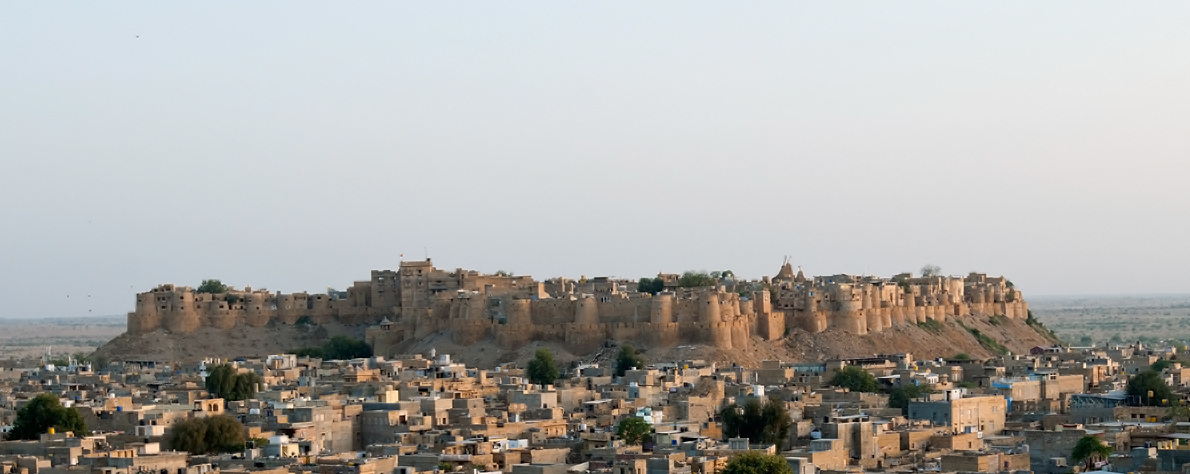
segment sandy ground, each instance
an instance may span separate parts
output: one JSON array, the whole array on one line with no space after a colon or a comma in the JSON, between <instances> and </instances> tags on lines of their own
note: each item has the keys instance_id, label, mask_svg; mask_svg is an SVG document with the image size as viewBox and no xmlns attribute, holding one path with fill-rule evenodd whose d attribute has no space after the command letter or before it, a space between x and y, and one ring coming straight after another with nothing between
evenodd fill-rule
<instances>
[{"instance_id":1,"label":"sandy ground","mask_svg":"<svg viewBox=\"0 0 1190 474\"><path fill-rule=\"evenodd\" d=\"M45 348L49 346L54 357L78 353L90 353L107 342L123 333L126 325L126 319L122 317L102 316L98 317L28 319L0 319L0 358L18 359L28 357L41 357L45 352Z\"/></svg>"}]
</instances>

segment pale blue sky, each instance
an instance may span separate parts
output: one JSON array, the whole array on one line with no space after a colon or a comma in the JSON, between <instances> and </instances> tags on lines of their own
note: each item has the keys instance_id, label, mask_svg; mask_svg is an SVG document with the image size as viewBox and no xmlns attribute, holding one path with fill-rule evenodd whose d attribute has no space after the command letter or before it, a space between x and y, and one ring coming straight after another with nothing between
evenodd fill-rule
<instances>
[{"instance_id":1,"label":"pale blue sky","mask_svg":"<svg viewBox=\"0 0 1190 474\"><path fill-rule=\"evenodd\" d=\"M288 2L0 3L0 277L1 318L119 314L133 308L133 294L165 281L195 286L203 277L289 292L340 287L428 250L438 266L548 276L607 275L633 277L692 269L731 269L745 278L774 274L786 254L809 273L898 273L932 262L952 274L974 270L1007 275L1028 294L1187 293L1190 285L1190 7L1181 2L1070 2L807 3L639 2L314 3Z\"/></svg>"}]
</instances>

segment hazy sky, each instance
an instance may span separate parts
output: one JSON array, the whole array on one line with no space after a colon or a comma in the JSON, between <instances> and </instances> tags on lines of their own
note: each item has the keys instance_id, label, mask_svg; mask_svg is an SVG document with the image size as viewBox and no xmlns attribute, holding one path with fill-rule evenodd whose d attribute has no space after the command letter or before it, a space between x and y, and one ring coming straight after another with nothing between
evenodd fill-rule
<instances>
[{"instance_id":1,"label":"hazy sky","mask_svg":"<svg viewBox=\"0 0 1190 474\"><path fill-rule=\"evenodd\" d=\"M934 263L952 275L974 271L1006 275L1029 294L1186 293L1190 285L1190 5L1177 2L1077 2L1003 3L472 2L0 3L0 318L121 314L134 308L134 293L165 282L195 286L204 278L289 292L339 287L428 252L438 266L549 276L641 276L692 269L731 269L744 278L775 274L785 254L809 274L866 273L889 275Z\"/></svg>"}]
</instances>

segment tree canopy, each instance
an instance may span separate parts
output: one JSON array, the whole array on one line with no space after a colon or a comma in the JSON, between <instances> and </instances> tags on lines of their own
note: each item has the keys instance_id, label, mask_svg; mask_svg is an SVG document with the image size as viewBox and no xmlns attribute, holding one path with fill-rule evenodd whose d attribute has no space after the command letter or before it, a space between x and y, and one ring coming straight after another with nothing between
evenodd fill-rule
<instances>
[{"instance_id":1,"label":"tree canopy","mask_svg":"<svg viewBox=\"0 0 1190 474\"><path fill-rule=\"evenodd\" d=\"M312 357L333 360L343 360L372 357L373 353L372 348L364 341L345 336L335 336L322 346L312 346L295 349L293 353L299 357ZM307 317L306 324L313 324ZM296 324L301 324L303 320L299 319Z\"/></svg>"},{"instance_id":2,"label":"tree canopy","mask_svg":"<svg viewBox=\"0 0 1190 474\"><path fill-rule=\"evenodd\" d=\"M1112 452L1112 448L1104 443L1098 438L1094 436L1082 436L1072 450L1071 460L1077 463L1084 463L1086 468L1085 471L1090 471L1094 469L1093 465L1096 461L1107 460Z\"/></svg>"},{"instance_id":3,"label":"tree canopy","mask_svg":"<svg viewBox=\"0 0 1190 474\"><path fill-rule=\"evenodd\" d=\"M758 397L750 397L742 405L735 403L724 408L720 412L720 416L723 422L723 435L728 438L739 437L745 437L755 443L776 444L780 445L786 438L792 425L792 420L782 401L776 398L769 398L762 402Z\"/></svg>"},{"instance_id":4,"label":"tree canopy","mask_svg":"<svg viewBox=\"0 0 1190 474\"><path fill-rule=\"evenodd\" d=\"M198 288L196 290L197 293L225 293L227 290L227 286L217 279L208 279L202 281Z\"/></svg>"},{"instance_id":5,"label":"tree canopy","mask_svg":"<svg viewBox=\"0 0 1190 474\"><path fill-rule=\"evenodd\" d=\"M184 419L175 423L172 427L169 439L172 449L188 452L194 454L209 454L241 451L244 447L243 425L237 419L224 415Z\"/></svg>"},{"instance_id":6,"label":"tree canopy","mask_svg":"<svg viewBox=\"0 0 1190 474\"><path fill-rule=\"evenodd\" d=\"M644 419L633 416L621 420L617 428L616 435L626 443L632 445L637 445L647 440L649 435L653 429L651 425Z\"/></svg>"},{"instance_id":7,"label":"tree canopy","mask_svg":"<svg viewBox=\"0 0 1190 474\"><path fill-rule=\"evenodd\" d=\"M343 360L359 358L367 358L373 355L371 347L364 341L345 336L334 336L323 346L325 358L335 360Z\"/></svg>"},{"instance_id":8,"label":"tree canopy","mask_svg":"<svg viewBox=\"0 0 1190 474\"><path fill-rule=\"evenodd\" d=\"M637 290L642 293L657 294L664 290L664 280L661 278L654 278L642 277L638 282Z\"/></svg>"},{"instance_id":9,"label":"tree canopy","mask_svg":"<svg viewBox=\"0 0 1190 474\"><path fill-rule=\"evenodd\" d=\"M730 459L720 474L794 474L792 469L784 458L778 455L765 454L758 451L747 451Z\"/></svg>"},{"instance_id":10,"label":"tree canopy","mask_svg":"<svg viewBox=\"0 0 1190 474\"><path fill-rule=\"evenodd\" d=\"M920 270L923 277L941 276L941 269L939 266L931 264L925 264Z\"/></svg>"},{"instance_id":11,"label":"tree canopy","mask_svg":"<svg viewBox=\"0 0 1190 474\"><path fill-rule=\"evenodd\" d=\"M1169 367L1173 365L1173 361L1166 359L1159 359L1150 366L1151 370L1158 372L1160 372Z\"/></svg>"},{"instance_id":12,"label":"tree canopy","mask_svg":"<svg viewBox=\"0 0 1190 474\"><path fill-rule=\"evenodd\" d=\"M686 271L678 279L679 286L687 288L713 286L717 283L715 278L714 278L708 273L704 271L697 272L693 271Z\"/></svg>"},{"instance_id":13,"label":"tree canopy","mask_svg":"<svg viewBox=\"0 0 1190 474\"><path fill-rule=\"evenodd\" d=\"M554 360L552 352L545 348L541 348L537 350L533 359L529 361L526 370L526 374L531 382L535 384L545 385L553 383L559 376L559 371L557 365Z\"/></svg>"},{"instance_id":14,"label":"tree canopy","mask_svg":"<svg viewBox=\"0 0 1190 474\"><path fill-rule=\"evenodd\" d=\"M888 407L893 408L900 408L906 415L908 412L908 402L925 394L933 392L933 388L929 385L924 387L916 385L902 385L892 389L889 393Z\"/></svg>"},{"instance_id":15,"label":"tree canopy","mask_svg":"<svg viewBox=\"0 0 1190 474\"><path fill-rule=\"evenodd\" d=\"M1170 403L1176 402L1175 395L1163 378L1159 372L1149 369L1134 375L1129 379L1127 387L1127 393L1131 396L1138 397L1140 403L1144 405L1153 406L1161 406Z\"/></svg>"},{"instance_id":16,"label":"tree canopy","mask_svg":"<svg viewBox=\"0 0 1190 474\"><path fill-rule=\"evenodd\" d=\"M845 388L855 392L874 392L878 390L878 383L875 377L867 371L855 366L848 366L837 371L830 381L828 385Z\"/></svg>"},{"instance_id":17,"label":"tree canopy","mask_svg":"<svg viewBox=\"0 0 1190 474\"><path fill-rule=\"evenodd\" d=\"M52 427L59 432L71 431L80 436L85 436L89 434L85 421L76 409L64 407L56 395L44 393L33 398L17 411L16 418L12 428L7 435L9 440L37 439Z\"/></svg>"},{"instance_id":18,"label":"tree canopy","mask_svg":"<svg viewBox=\"0 0 1190 474\"><path fill-rule=\"evenodd\" d=\"M616 360L616 376L624 376L627 370L630 370L634 367L642 369L646 367L647 363L637 352L633 346L625 344L621 348Z\"/></svg>"},{"instance_id":19,"label":"tree canopy","mask_svg":"<svg viewBox=\"0 0 1190 474\"><path fill-rule=\"evenodd\" d=\"M264 380L254 372L237 373L236 369L229 364L220 364L211 369L205 383L206 390L215 396L230 401L239 401L253 398L256 392L256 385Z\"/></svg>"}]
</instances>

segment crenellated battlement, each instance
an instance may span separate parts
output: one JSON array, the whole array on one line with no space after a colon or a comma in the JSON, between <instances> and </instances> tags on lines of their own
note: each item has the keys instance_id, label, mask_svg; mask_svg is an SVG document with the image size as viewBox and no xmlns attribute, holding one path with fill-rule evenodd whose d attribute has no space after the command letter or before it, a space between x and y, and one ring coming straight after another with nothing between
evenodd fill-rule
<instances>
[{"instance_id":1,"label":"crenellated battlement","mask_svg":"<svg viewBox=\"0 0 1190 474\"><path fill-rule=\"evenodd\" d=\"M533 341L557 341L578 351L594 349L608 339L637 341L654 347L698 342L725 349L746 348L753 337L774 341L794 328L814 333L832 329L861 334L882 331L895 325L956 318L974 314L1025 318L1029 310L1020 292L1007 279L975 273L962 277L896 275L890 278L838 275L807 278L786 263L774 278L751 281L724 278L706 287L680 288L674 275L658 275L666 284L665 290L653 294L639 292L635 281L601 278L572 280L558 277L541 283L527 276L487 275L460 269L446 271L437 269L428 261L402 262L398 270L372 271L370 280L356 282L345 291L313 294L229 289L222 293L200 293L190 288L165 284L136 296L136 310L128 314L128 332L136 334L162 330L186 334L207 326L227 330L240 326L293 325L304 319L316 324L335 322L352 325L370 324L366 338L380 354L406 340L449 330L456 343L471 344L492 336L502 348L516 348Z\"/></svg>"}]
</instances>

